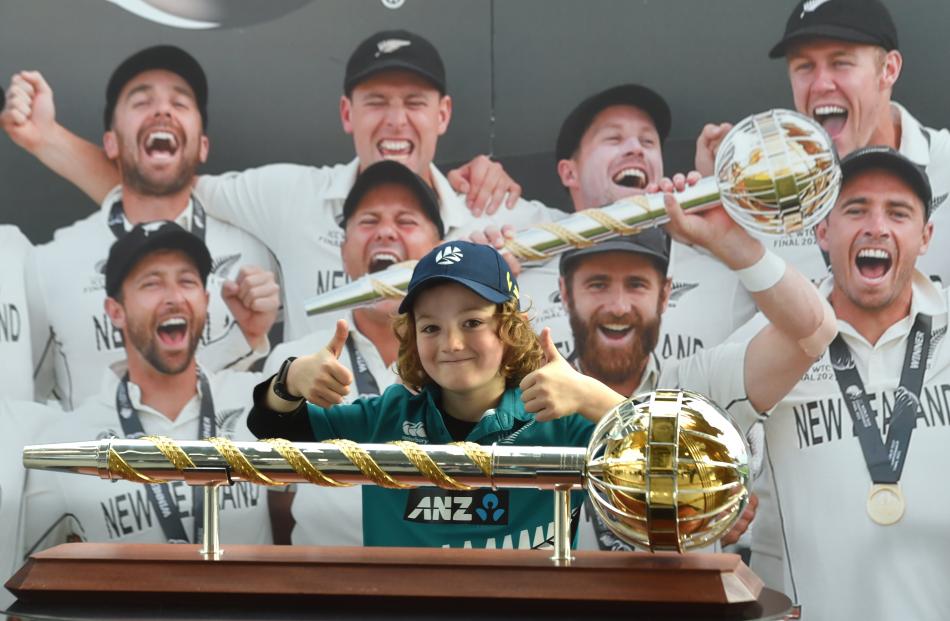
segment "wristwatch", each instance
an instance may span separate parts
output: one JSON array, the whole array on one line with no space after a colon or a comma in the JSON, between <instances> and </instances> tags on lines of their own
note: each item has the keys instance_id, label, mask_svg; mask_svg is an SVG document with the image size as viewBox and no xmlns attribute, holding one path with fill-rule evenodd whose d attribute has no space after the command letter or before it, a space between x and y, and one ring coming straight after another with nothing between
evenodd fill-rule
<instances>
[{"instance_id":1,"label":"wristwatch","mask_svg":"<svg viewBox=\"0 0 950 621\"><path fill-rule=\"evenodd\" d=\"M287 401L301 401L304 397L292 394L288 389L286 384L288 372L292 362L297 359L295 357L288 357L282 364L277 374L273 383L273 392L280 398Z\"/></svg>"}]
</instances>

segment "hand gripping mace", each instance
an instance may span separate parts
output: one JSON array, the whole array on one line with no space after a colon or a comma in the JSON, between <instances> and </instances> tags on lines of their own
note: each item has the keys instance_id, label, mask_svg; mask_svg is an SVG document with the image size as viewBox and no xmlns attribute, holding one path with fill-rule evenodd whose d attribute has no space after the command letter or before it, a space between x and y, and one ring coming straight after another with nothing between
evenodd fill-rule
<instances>
[{"instance_id":1,"label":"hand gripping mace","mask_svg":"<svg viewBox=\"0 0 950 621\"><path fill-rule=\"evenodd\" d=\"M809 228L823 219L836 200L840 182L840 172L832 141L820 125L808 117L786 110L773 110L748 117L735 126L724 139L717 153L715 174L674 195L684 211L700 211L721 203L735 221L751 232L769 236L783 236ZM628 197L606 207L582 210L558 221L539 225L519 232L506 245L506 249L523 262L546 261L568 250L585 247L618 235L629 235L669 221L661 193ZM306 312L311 315L373 303L385 298L403 298L416 261L408 261L362 277L344 286L306 300Z\"/></svg>"}]
</instances>

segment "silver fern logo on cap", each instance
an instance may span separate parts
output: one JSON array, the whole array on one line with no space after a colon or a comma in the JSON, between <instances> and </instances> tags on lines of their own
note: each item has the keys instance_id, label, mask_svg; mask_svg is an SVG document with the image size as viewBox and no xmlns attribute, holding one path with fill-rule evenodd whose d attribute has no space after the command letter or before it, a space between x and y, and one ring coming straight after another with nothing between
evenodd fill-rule
<instances>
[{"instance_id":1,"label":"silver fern logo on cap","mask_svg":"<svg viewBox=\"0 0 950 621\"><path fill-rule=\"evenodd\" d=\"M800 19L803 19L806 13L809 13L814 11L824 4L831 0L807 0L803 5L801 14L800 15Z\"/></svg>"},{"instance_id":2,"label":"silver fern logo on cap","mask_svg":"<svg viewBox=\"0 0 950 621\"><path fill-rule=\"evenodd\" d=\"M449 245L439 251L436 256L436 262L441 265L452 265L460 262L464 255L463 254L460 248Z\"/></svg>"},{"instance_id":3,"label":"silver fern logo on cap","mask_svg":"<svg viewBox=\"0 0 950 621\"><path fill-rule=\"evenodd\" d=\"M383 54L390 54L397 51L402 48L411 45L411 41L403 39L388 39L377 42L377 53L373 56L377 58Z\"/></svg>"}]
</instances>

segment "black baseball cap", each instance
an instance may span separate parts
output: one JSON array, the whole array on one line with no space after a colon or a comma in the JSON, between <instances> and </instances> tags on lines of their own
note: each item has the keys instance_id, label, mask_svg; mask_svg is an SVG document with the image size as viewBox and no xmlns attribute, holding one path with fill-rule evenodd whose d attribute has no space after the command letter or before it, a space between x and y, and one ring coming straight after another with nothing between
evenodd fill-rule
<instances>
[{"instance_id":1,"label":"black baseball cap","mask_svg":"<svg viewBox=\"0 0 950 621\"><path fill-rule=\"evenodd\" d=\"M639 108L649 115L653 121L661 141L664 141L669 134L671 126L671 112L667 103L658 93L644 86L635 84L621 84L607 89L587 98L571 111L562 124L556 141L555 154L557 161L571 158L579 146L583 136L597 115L606 108L615 105L625 105Z\"/></svg>"},{"instance_id":2,"label":"black baseball cap","mask_svg":"<svg viewBox=\"0 0 950 621\"><path fill-rule=\"evenodd\" d=\"M344 92L348 97L357 84L375 74L389 70L405 70L416 74L433 83L443 96L446 91L446 81L444 64L436 48L425 38L405 30L388 30L375 33L359 44L347 62L344 83Z\"/></svg>"},{"instance_id":3,"label":"black baseball cap","mask_svg":"<svg viewBox=\"0 0 950 621\"><path fill-rule=\"evenodd\" d=\"M396 184L408 188L417 198L421 209L437 228L440 240L445 236L444 225L440 214L439 201L431 187L418 175L401 163L389 160L381 160L368 167L359 174L344 203L341 227L345 228L348 220L356 211L367 192L378 186L386 184Z\"/></svg>"},{"instance_id":4,"label":"black baseball cap","mask_svg":"<svg viewBox=\"0 0 950 621\"><path fill-rule=\"evenodd\" d=\"M888 10L879 0L803 0L797 4L787 22L783 38L769 51L769 58L784 57L789 43L809 38L825 38L849 42L882 46L887 51L898 49L898 40L896 27Z\"/></svg>"},{"instance_id":5,"label":"black baseball cap","mask_svg":"<svg viewBox=\"0 0 950 621\"><path fill-rule=\"evenodd\" d=\"M180 48L169 45L158 45L141 50L124 60L115 70L109 80L106 91L106 106L104 112L104 123L106 130L111 128L113 115L119 95L126 84L138 75L146 71L158 69L167 70L180 76L193 90L196 102L202 118L203 127L207 127L208 121L207 110L208 88L206 76L201 66L195 58Z\"/></svg>"},{"instance_id":6,"label":"black baseball cap","mask_svg":"<svg viewBox=\"0 0 950 621\"><path fill-rule=\"evenodd\" d=\"M620 251L646 255L657 260L662 266L662 273L666 274L670 256L670 238L662 229L652 228L633 235L615 237L600 242L588 247L571 250L562 254L559 263L559 272L562 277L575 267L578 261L585 257L601 253Z\"/></svg>"},{"instance_id":7,"label":"black baseball cap","mask_svg":"<svg viewBox=\"0 0 950 621\"><path fill-rule=\"evenodd\" d=\"M503 257L491 246L464 241L451 241L435 248L418 261L408 286L406 296L399 306L398 313L408 313L412 308L413 302L420 292L432 285L444 282L456 282L468 288L491 303L503 303L512 299L519 300L519 290L515 276L511 273Z\"/></svg>"},{"instance_id":8,"label":"black baseball cap","mask_svg":"<svg viewBox=\"0 0 950 621\"><path fill-rule=\"evenodd\" d=\"M137 224L133 229L112 244L105 267L106 289L107 296L114 298L119 291L125 278L140 260L150 253L160 250L181 250L193 260L205 284L211 269L212 260L206 245L202 240L172 221L155 221Z\"/></svg>"},{"instance_id":9,"label":"black baseball cap","mask_svg":"<svg viewBox=\"0 0 950 621\"><path fill-rule=\"evenodd\" d=\"M900 153L889 147L881 146L873 146L855 150L840 160L842 175L842 187L856 174L869 169L882 169L890 171L899 177L910 186L922 201L925 209L925 220L929 219L932 206L932 190L928 176L925 170Z\"/></svg>"}]
</instances>

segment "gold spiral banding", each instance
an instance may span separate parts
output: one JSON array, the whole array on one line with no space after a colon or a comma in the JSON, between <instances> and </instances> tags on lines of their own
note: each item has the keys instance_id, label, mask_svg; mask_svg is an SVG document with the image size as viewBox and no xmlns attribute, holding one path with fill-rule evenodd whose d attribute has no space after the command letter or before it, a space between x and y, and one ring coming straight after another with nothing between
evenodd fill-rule
<instances>
[{"instance_id":1,"label":"gold spiral banding","mask_svg":"<svg viewBox=\"0 0 950 621\"><path fill-rule=\"evenodd\" d=\"M326 442L338 446L345 457L358 468L363 475L377 486L389 489L411 489L415 486L402 483L396 480L376 463L367 451L354 442L343 439L333 439Z\"/></svg>"},{"instance_id":2,"label":"gold spiral banding","mask_svg":"<svg viewBox=\"0 0 950 621\"><path fill-rule=\"evenodd\" d=\"M196 467L190 458L178 444L170 438L159 435L142 437L143 440L151 441L172 465L179 471L189 468L194 468Z\"/></svg>"},{"instance_id":3,"label":"gold spiral banding","mask_svg":"<svg viewBox=\"0 0 950 621\"><path fill-rule=\"evenodd\" d=\"M579 248L590 247L595 243L582 235L571 230L559 224L553 222L540 225L537 228L547 231L562 241L566 244Z\"/></svg>"},{"instance_id":4,"label":"gold spiral banding","mask_svg":"<svg viewBox=\"0 0 950 621\"><path fill-rule=\"evenodd\" d=\"M327 476L315 467L311 463L297 447L287 440L280 438L262 440L272 445L275 449L293 469L297 473L313 484L328 487L349 487L353 485L340 482Z\"/></svg>"},{"instance_id":5,"label":"gold spiral banding","mask_svg":"<svg viewBox=\"0 0 950 621\"><path fill-rule=\"evenodd\" d=\"M588 209L583 211L584 215L597 222L610 231L619 235L632 235L638 233L641 229L629 225L599 209Z\"/></svg>"},{"instance_id":6,"label":"gold spiral banding","mask_svg":"<svg viewBox=\"0 0 950 621\"><path fill-rule=\"evenodd\" d=\"M413 442L405 441L394 441L389 443L398 446L406 457L419 471L422 475L434 485L443 489L459 491L470 491L476 488L460 483L445 473L427 453L420 449L419 445Z\"/></svg>"},{"instance_id":7,"label":"gold spiral banding","mask_svg":"<svg viewBox=\"0 0 950 621\"><path fill-rule=\"evenodd\" d=\"M259 471L249 462L245 456L231 441L226 438L220 437L211 437L206 440L212 444L233 471L245 480L261 485L268 486L284 486L284 483L277 482L271 479Z\"/></svg>"},{"instance_id":8,"label":"gold spiral banding","mask_svg":"<svg viewBox=\"0 0 950 621\"><path fill-rule=\"evenodd\" d=\"M108 467L110 471L115 473L123 479L136 483L159 484L165 483L166 481L152 478L140 473L129 465L114 449L110 447L108 453Z\"/></svg>"},{"instance_id":9,"label":"gold spiral banding","mask_svg":"<svg viewBox=\"0 0 950 621\"><path fill-rule=\"evenodd\" d=\"M379 296L383 298L396 299L405 298L406 292L403 290L388 284L379 279L371 278L370 283L374 292Z\"/></svg>"},{"instance_id":10,"label":"gold spiral banding","mask_svg":"<svg viewBox=\"0 0 950 621\"><path fill-rule=\"evenodd\" d=\"M527 261L538 261L547 260L551 256L543 252L538 251L527 245L521 243L514 239L508 239L505 243L505 248L520 259Z\"/></svg>"},{"instance_id":11,"label":"gold spiral banding","mask_svg":"<svg viewBox=\"0 0 950 621\"><path fill-rule=\"evenodd\" d=\"M461 448L469 459L474 463L489 480L493 479L492 459L490 453L482 446L472 442L454 442L449 445Z\"/></svg>"}]
</instances>

